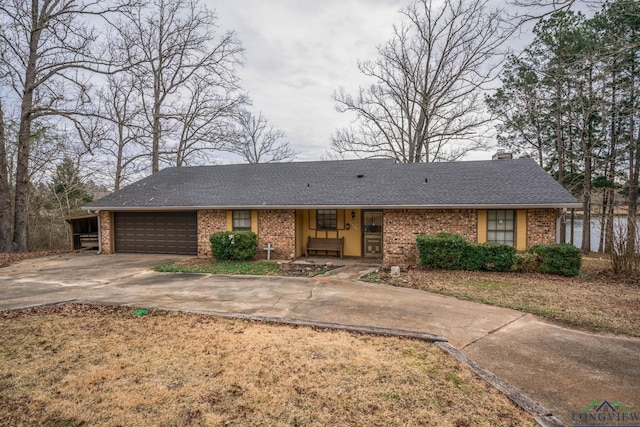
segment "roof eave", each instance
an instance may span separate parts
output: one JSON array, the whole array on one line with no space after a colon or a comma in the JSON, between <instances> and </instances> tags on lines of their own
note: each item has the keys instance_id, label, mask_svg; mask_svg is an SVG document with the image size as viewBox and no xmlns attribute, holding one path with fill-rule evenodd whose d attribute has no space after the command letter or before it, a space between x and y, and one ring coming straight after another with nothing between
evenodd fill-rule
<instances>
[{"instance_id":1,"label":"roof eave","mask_svg":"<svg viewBox=\"0 0 640 427\"><path fill-rule=\"evenodd\" d=\"M82 207L82 209L94 211L183 211L206 210L231 210L290 209L560 209L583 208L582 203L576 203L567 202L561 203L521 204L462 204L398 205L360 205L356 204L342 205L329 204L323 205L268 205L264 204L260 205L230 205L208 206L113 206L93 207L89 206Z\"/></svg>"}]
</instances>

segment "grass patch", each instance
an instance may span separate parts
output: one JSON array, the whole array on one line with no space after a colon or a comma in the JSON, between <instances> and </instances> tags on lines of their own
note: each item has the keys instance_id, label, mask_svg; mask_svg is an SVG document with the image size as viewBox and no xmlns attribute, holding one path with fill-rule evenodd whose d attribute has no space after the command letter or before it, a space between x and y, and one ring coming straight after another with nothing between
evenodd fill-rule
<instances>
[{"instance_id":1,"label":"grass patch","mask_svg":"<svg viewBox=\"0 0 640 427\"><path fill-rule=\"evenodd\" d=\"M138 317L133 308L101 307L70 304L62 306L0 313L0 417L9 425L244 425L385 425L536 426L531 416L513 405L504 395L490 387L457 361L431 344L415 340L348 333L217 318L203 315L156 311Z\"/></svg>"},{"instance_id":2,"label":"grass patch","mask_svg":"<svg viewBox=\"0 0 640 427\"><path fill-rule=\"evenodd\" d=\"M610 270L609 261L585 257L580 277L566 277L536 273L499 273L413 269L399 277L393 278L384 272L371 274L365 281L408 287L532 313L553 321L593 331L605 331L640 337L640 283L638 278L613 275Z\"/></svg>"},{"instance_id":3,"label":"grass patch","mask_svg":"<svg viewBox=\"0 0 640 427\"><path fill-rule=\"evenodd\" d=\"M268 275L276 273L279 268L278 264L272 262L250 261L223 261L219 262L208 260L195 260L180 261L160 266L154 268L155 271L162 272L202 273L216 274L245 275Z\"/></svg>"}]
</instances>

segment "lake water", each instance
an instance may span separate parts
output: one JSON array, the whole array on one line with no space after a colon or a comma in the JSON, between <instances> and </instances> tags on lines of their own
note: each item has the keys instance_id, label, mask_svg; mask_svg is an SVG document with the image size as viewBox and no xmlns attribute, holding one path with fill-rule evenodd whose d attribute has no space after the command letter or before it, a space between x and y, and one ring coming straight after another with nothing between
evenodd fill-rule
<instances>
[{"instance_id":1,"label":"lake water","mask_svg":"<svg viewBox=\"0 0 640 427\"><path fill-rule=\"evenodd\" d=\"M601 220L599 217L591 220L591 251L595 252L599 252L599 247L601 231ZM575 219L574 224L574 245L581 248L583 220L581 219ZM614 217L614 230L626 230L627 217ZM570 238L571 228L570 217L567 217L566 232L566 242L570 244ZM638 219L638 228L640 231L640 219ZM619 231L615 232L619 234Z\"/></svg>"}]
</instances>

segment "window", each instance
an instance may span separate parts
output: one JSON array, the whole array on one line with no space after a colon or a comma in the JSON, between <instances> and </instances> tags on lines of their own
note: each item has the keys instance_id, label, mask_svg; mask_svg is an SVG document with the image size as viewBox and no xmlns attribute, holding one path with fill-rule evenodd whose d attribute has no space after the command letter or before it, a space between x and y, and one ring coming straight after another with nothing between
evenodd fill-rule
<instances>
[{"instance_id":1,"label":"window","mask_svg":"<svg viewBox=\"0 0 640 427\"><path fill-rule=\"evenodd\" d=\"M317 210L317 230L337 230L337 210L328 210Z\"/></svg>"},{"instance_id":2,"label":"window","mask_svg":"<svg viewBox=\"0 0 640 427\"><path fill-rule=\"evenodd\" d=\"M515 226L514 211L508 210L489 210L487 213L487 242L503 244L514 246Z\"/></svg>"},{"instance_id":3,"label":"window","mask_svg":"<svg viewBox=\"0 0 640 427\"><path fill-rule=\"evenodd\" d=\"M251 211L247 210L240 211L232 211L233 225L233 231L251 231Z\"/></svg>"}]
</instances>

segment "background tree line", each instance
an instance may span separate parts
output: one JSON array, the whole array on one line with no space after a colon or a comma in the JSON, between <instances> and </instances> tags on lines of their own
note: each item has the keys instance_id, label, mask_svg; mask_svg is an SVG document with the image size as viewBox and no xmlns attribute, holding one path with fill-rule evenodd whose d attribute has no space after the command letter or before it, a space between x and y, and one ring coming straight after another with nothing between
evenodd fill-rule
<instances>
[{"instance_id":1,"label":"background tree line","mask_svg":"<svg viewBox=\"0 0 640 427\"><path fill-rule=\"evenodd\" d=\"M534 28L535 40L517 55L511 55L505 63L501 78L502 86L486 99L487 105L498 121L498 143L523 156L533 157L583 203L583 224L581 248L585 254L591 250L591 215L600 215L600 249L610 253L622 239L626 244L616 250L633 254L637 249L638 180L640 169L640 100L638 91L640 59L640 2L628 0L606 2L592 18L587 18L581 13L563 10L541 19ZM626 228L615 226L614 211L627 212ZM560 230L563 241L567 238L564 225Z\"/></svg>"},{"instance_id":2,"label":"background tree line","mask_svg":"<svg viewBox=\"0 0 640 427\"><path fill-rule=\"evenodd\" d=\"M295 156L280 130L271 126L262 114L252 112L250 98L241 88L236 71L242 60L243 49L234 32L220 32L216 16L198 0L56 0L1 0L0 5L0 251L22 251L32 248L56 246L67 242L52 236L64 234L64 222L59 218L73 213L94 194L104 193L167 166L180 166L215 162L216 153L229 152L238 154L248 162L287 161ZM44 230L40 224L57 224L57 232Z\"/></svg>"}]
</instances>

